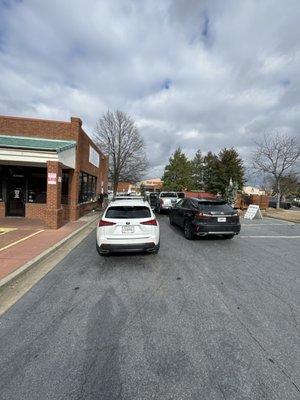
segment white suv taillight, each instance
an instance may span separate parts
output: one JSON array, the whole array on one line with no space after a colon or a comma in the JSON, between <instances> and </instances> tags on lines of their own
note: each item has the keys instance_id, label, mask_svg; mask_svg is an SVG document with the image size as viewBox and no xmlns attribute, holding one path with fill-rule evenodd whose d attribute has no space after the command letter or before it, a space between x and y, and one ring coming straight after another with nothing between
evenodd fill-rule
<instances>
[{"instance_id":1,"label":"white suv taillight","mask_svg":"<svg viewBox=\"0 0 300 400\"><path fill-rule=\"evenodd\" d=\"M102 220L102 218L99 222L98 226L101 227L116 225L116 223L108 221Z\"/></svg>"},{"instance_id":2,"label":"white suv taillight","mask_svg":"<svg viewBox=\"0 0 300 400\"><path fill-rule=\"evenodd\" d=\"M142 222L140 223L143 225L150 225L157 226L157 222L156 219L153 219L148 221Z\"/></svg>"}]
</instances>

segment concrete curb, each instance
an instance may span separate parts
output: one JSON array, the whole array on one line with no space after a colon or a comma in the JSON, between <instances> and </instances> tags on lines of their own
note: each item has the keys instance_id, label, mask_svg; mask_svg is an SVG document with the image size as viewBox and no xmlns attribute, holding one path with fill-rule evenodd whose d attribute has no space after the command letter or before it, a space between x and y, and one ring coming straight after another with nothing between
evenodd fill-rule
<instances>
[{"instance_id":1,"label":"concrete curb","mask_svg":"<svg viewBox=\"0 0 300 400\"><path fill-rule=\"evenodd\" d=\"M101 216L101 211L92 219L82 226L75 231L71 233L67 236L31 260L27 262L22 266L4 278L0 280L0 290L17 278L23 274L28 271L39 263L52 254L70 240L72 239L85 229L96 221Z\"/></svg>"},{"instance_id":2,"label":"concrete curb","mask_svg":"<svg viewBox=\"0 0 300 400\"><path fill-rule=\"evenodd\" d=\"M263 217L275 219L283 221L297 224L300 223L300 221L298 221L290 219L286 219L276 216L268 214L263 214Z\"/></svg>"}]
</instances>

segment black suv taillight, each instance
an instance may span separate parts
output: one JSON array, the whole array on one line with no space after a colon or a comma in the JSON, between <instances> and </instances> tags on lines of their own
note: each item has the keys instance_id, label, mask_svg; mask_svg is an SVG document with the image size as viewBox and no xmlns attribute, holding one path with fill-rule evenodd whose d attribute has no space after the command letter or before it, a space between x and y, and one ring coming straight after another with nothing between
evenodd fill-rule
<instances>
[{"instance_id":1,"label":"black suv taillight","mask_svg":"<svg viewBox=\"0 0 300 400\"><path fill-rule=\"evenodd\" d=\"M209 214L203 213L204 212L199 212L195 215L195 219L200 220L206 220L211 218L213 217Z\"/></svg>"}]
</instances>

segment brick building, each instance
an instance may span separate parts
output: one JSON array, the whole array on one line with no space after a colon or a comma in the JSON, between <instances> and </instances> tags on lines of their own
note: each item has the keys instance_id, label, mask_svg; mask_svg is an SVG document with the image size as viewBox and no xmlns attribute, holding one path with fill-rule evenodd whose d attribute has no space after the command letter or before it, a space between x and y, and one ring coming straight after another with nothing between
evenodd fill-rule
<instances>
[{"instance_id":1,"label":"brick building","mask_svg":"<svg viewBox=\"0 0 300 400\"><path fill-rule=\"evenodd\" d=\"M155 178L146 180L140 182L140 186L143 186L145 190L145 191L154 192L158 192L162 190L163 184L162 180L159 178Z\"/></svg>"},{"instance_id":2,"label":"brick building","mask_svg":"<svg viewBox=\"0 0 300 400\"><path fill-rule=\"evenodd\" d=\"M13 216L18 216L30 219L42 219L49 228L57 229L67 221L74 221L95 206L97 195L101 192L107 192L108 159L82 129L82 122L79 118L71 117L70 122L55 121L5 116L0 116L0 217Z\"/></svg>"}]
</instances>

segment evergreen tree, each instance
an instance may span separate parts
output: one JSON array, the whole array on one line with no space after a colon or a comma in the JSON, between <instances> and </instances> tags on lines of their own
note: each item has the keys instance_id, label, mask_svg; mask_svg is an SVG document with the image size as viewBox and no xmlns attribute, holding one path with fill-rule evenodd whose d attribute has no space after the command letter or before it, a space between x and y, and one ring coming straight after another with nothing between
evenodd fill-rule
<instances>
[{"instance_id":1,"label":"evergreen tree","mask_svg":"<svg viewBox=\"0 0 300 400\"><path fill-rule=\"evenodd\" d=\"M234 206L237 195L238 187L236 182L233 182L230 178L230 181L225 191L225 198L230 205Z\"/></svg>"},{"instance_id":2,"label":"evergreen tree","mask_svg":"<svg viewBox=\"0 0 300 400\"><path fill-rule=\"evenodd\" d=\"M214 193L219 193L223 196L226 195L226 190L228 186L231 179L237 185L237 189L241 190L243 186L244 182L244 171L243 162L234 148L226 149L225 147L219 154L218 156L210 152L204 157L204 174L203 172L204 180L204 186L205 190Z\"/></svg>"},{"instance_id":3,"label":"evergreen tree","mask_svg":"<svg viewBox=\"0 0 300 400\"><path fill-rule=\"evenodd\" d=\"M217 156L211 152L208 152L206 156L204 157L203 176L204 187L205 191L211 192L216 194L220 192L219 177L221 167L220 164L219 160Z\"/></svg>"},{"instance_id":4,"label":"evergreen tree","mask_svg":"<svg viewBox=\"0 0 300 400\"><path fill-rule=\"evenodd\" d=\"M204 186L204 181L203 183L204 175L204 158L202 155L200 150L198 150L195 155L192 161L191 162L191 170L192 174L191 181L191 188L194 190L203 190Z\"/></svg>"},{"instance_id":5,"label":"evergreen tree","mask_svg":"<svg viewBox=\"0 0 300 400\"><path fill-rule=\"evenodd\" d=\"M169 159L169 163L166 167L162 179L163 183L165 189L177 191L185 190L185 189L189 190L191 186L191 163L186 156L179 147Z\"/></svg>"},{"instance_id":6,"label":"evergreen tree","mask_svg":"<svg viewBox=\"0 0 300 400\"><path fill-rule=\"evenodd\" d=\"M231 179L236 184L238 189L241 190L243 186L244 182L244 168L242 159L239 156L238 152L233 148L227 149L225 148L219 153L218 157L220 165L220 169L218 179L218 187L221 194L224 195Z\"/></svg>"}]
</instances>

